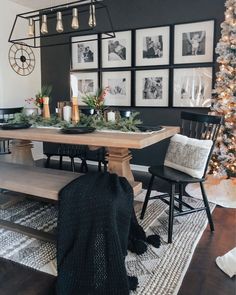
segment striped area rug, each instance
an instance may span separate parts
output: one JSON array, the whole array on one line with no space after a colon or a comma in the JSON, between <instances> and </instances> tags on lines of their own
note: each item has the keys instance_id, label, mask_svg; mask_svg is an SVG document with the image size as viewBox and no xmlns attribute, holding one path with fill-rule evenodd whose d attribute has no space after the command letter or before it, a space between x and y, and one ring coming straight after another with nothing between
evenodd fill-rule
<instances>
[{"instance_id":1,"label":"striped area rug","mask_svg":"<svg viewBox=\"0 0 236 295\"><path fill-rule=\"evenodd\" d=\"M148 245L148 251L140 256L129 252L126 258L126 266L128 274L137 276L139 281L139 288L131 295L176 295L179 289L192 257L197 244L207 224L206 213L203 211L198 213L175 218L174 225L173 244L167 244L168 212L168 206L159 200L150 202L146 212L145 219L140 222L148 234L159 234L161 237L161 247L158 249ZM0 256L28 266L38 270L44 271L56 275L56 246L52 243L45 242L3 229L0 229ZM0 209L0 218L27 226L53 233L56 229L57 217L57 206L33 200L25 199L6 209ZM143 200L145 195L145 190L136 198L135 205L135 210L138 217L140 214ZM202 206L202 201L188 197L188 201L194 207ZM215 206L211 204L212 211ZM158 192L152 192L153 196Z\"/></svg>"}]
</instances>

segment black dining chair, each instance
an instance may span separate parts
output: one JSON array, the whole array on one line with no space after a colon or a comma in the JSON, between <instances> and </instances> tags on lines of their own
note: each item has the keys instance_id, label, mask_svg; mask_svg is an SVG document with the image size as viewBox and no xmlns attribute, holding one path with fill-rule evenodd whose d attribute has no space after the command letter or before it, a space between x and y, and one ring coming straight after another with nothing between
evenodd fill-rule
<instances>
[{"instance_id":1,"label":"black dining chair","mask_svg":"<svg viewBox=\"0 0 236 295\"><path fill-rule=\"evenodd\" d=\"M102 164L104 168L104 172L108 171L107 170L107 161L106 156L107 154L105 148L103 147L91 151L86 145L75 145L63 144L47 143L43 144L44 153L47 157L45 166L47 169L50 165L50 161L52 156L59 156L59 169L63 169L63 157L69 157L71 162L71 170L75 173L75 158L79 158L81 161L79 172L83 173L87 173L88 169L87 160L91 161L98 162L98 171L102 171Z\"/></svg>"},{"instance_id":2,"label":"black dining chair","mask_svg":"<svg viewBox=\"0 0 236 295\"><path fill-rule=\"evenodd\" d=\"M45 166L48 167L50 166L50 160L52 156L59 156L59 169L62 169L63 161L63 157L68 156L71 161L71 170L75 173L75 158L79 158L81 160L81 164L78 172L84 173L88 173L88 168L87 161L93 161L98 163L98 171L102 171L102 164L104 168L104 172L108 171L107 170L107 163L108 163L106 158L107 154L105 148L101 147L95 150L90 150L87 145L76 145L62 144L48 143L44 143L43 146L44 153L47 157ZM95 115L95 110L90 108L81 108L81 113L87 116Z\"/></svg>"},{"instance_id":3,"label":"black dining chair","mask_svg":"<svg viewBox=\"0 0 236 295\"><path fill-rule=\"evenodd\" d=\"M159 199L168 204L169 208L168 235L168 243L172 243L173 223L174 216L175 217L197 212L204 210L206 211L211 231L214 231L214 226L206 194L203 183L204 183L207 170L217 136L221 126L223 123L223 118L219 116L216 116L185 112L181 112L181 119L182 123L181 128L181 134L193 138L207 140L212 140L213 142L206 164L204 168L204 173L202 178L196 178L175 169L163 165L159 166L153 166L149 167L149 172L151 173L151 177L145 199L140 218L143 219L149 200L155 199ZM184 186L190 183L199 183L200 185L204 206L200 208L194 208L185 202L183 200ZM151 192L155 177L165 180L170 184L170 192L168 195L167 193L157 196L150 197ZM176 186L178 186L178 194L176 192ZM170 200L166 200L169 196ZM185 210L182 208L185 207ZM177 199L176 195L178 195Z\"/></svg>"},{"instance_id":4,"label":"black dining chair","mask_svg":"<svg viewBox=\"0 0 236 295\"><path fill-rule=\"evenodd\" d=\"M0 125L8 123L11 119L14 119L15 114L20 113L23 109L22 107L19 107L15 108L0 108ZM9 154L10 152L10 147L9 149L10 143L11 142L7 139L1 139L0 142L0 155L3 154Z\"/></svg>"}]
</instances>

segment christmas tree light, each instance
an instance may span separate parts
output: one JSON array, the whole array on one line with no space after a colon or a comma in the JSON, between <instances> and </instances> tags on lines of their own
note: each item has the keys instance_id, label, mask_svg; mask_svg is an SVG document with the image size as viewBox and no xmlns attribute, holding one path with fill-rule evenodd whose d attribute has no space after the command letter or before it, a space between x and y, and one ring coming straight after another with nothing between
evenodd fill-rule
<instances>
[{"instance_id":1,"label":"christmas tree light","mask_svg":"<svg viewBox=\"0 0 236 295\"><path fill-rule=\"evenodd\" d=\"M236 0L227 0L225 4L226 8L225 16L225 20L221 25L221 38L218 43L216 49L216 53L219 55L217 61L219 64L219 70L216 75L216 80L214 92L214 97L212 109L213 114L224 116L225 123L221 130L210 164L210 169L209 173L215 175L231 177L236 177Z\"/></svg>"}]
</instances>

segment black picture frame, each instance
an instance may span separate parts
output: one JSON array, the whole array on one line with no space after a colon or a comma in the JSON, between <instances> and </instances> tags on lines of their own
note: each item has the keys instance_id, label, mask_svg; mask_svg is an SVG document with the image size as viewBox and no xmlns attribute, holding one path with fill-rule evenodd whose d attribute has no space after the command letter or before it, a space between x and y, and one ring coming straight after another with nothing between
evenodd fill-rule
<instances>
[{"instance_id":1,"label":"black picture frame","mask_svg":"<svg viewBox=\"0 0 236 295\"><path fill-rule=\"evenodd\" d=\"M131 105L131 89L132 85L131 80L132 78L131 71L107 71L102 73L102 87L104 88L108 87L108 92L105 98L105 104L111 106L115 106L130 107Z\"/></svg>"},{"instance_id":2,"label":"black picture frame","mask_svg":"<svg viewBox=\"0 0 236 295\"><path fill-rule=\"evenodd\" d=\"M80 71L82 72L71 72L70 75L71 97L78 97L78 104L81 106L86 106L86 104L84 103L82 98L87 94L91 95L89 94L95 95L96 92L99 87L99 76L98 72L84 72Z\"/></svg>"},{"instance_id":3,"label":"black picture frame","mask_svg":"<svg viewBox=\"0 0 236 295\"><path fill-rule=\"evenodd\" d=\"M135 30L135 66L160 66L169 65L170 61L170 26L168 25L166 26L160 26L138 29Z\"/></svg>"},{"instance_id":4,"label":"black picture frame","mask_svg":"<svg viewBox=\"0 0 236 295\"><path fill-rule=\"evenodd\" d=\"M177 24L174 25L174 60L174 64L183 64L206 63L213 62L214 56L215 34L215 20L211 19L212 20L199 21Z\"/></svg>"},{"instance_id":5,"label":"black picture frame","mask_svg":"<svg viewBox=\"0 0 236 295\"><path fill-rule=\"evenodd\" d=\"M101 42L101 60L102 68L118 68L131 67L132 65L132 33L131 29L126 31L122 31L116 32L116 34L115 38L109 39L103 39Z\"/></svg>"},{"instance_id":6,"label":"black picture frame","mask_svg":"<svg viewBox=\"0 0 236 295\"><path fill-rule=\"evenodd\" d=\"M173 96L172 106L178 108L207 108L211 107L212 101L212 92L213 80L214 68L211 66L203 66L199 67L195 66L193 67L181 67L173 69L173 93L172 98Z\"/></svg>"},{"instance_id":7,"label":"black picture frame","mask_svg":"<svg viewBox=\"0 0 236 295\"><path fill-rule=\"evenodd\" d=\"M89 70L98 68L98 62L99 58L98 49L98 40L94 40L94 35L87 35L85 36L75 36L71 37L71 69L74 70ZM81 42L77 43L73 43L73 42L81 40ZM95 38L98 38L97 34ZM91 41L87 40L89 39L91 39ZM86 41L83 42L83 40L86 40Z\"/></svg>"},{"instance_id":8,"label":"black picture frame","mask_svg":"<svg viewBox=\"0 0 236 295\"><path fill-rule=\"evenodd\" d=\"M152 69L150 70L137 70L135 73L135 107L169 107L169 69Z\"/></svg>"}]
</instances>

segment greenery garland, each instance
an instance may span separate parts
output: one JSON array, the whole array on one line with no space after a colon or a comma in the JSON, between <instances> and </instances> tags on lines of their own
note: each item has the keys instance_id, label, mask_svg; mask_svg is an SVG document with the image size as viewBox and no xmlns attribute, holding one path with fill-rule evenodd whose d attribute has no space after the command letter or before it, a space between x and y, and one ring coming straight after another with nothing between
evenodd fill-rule
<instances>
[{"instance_id":1,"label":"greenery garland","mask_svg":"<svg viewBox=\"0 0 236 295\"><path fill-rule=\"evenodd\" d=\"M35 127L49 127L51 126L60 128L75 127L91 127L95 128L99 130L103 129L110 130L117 130L125 132L136 132L140 131L137 126L143 123L141 120L137 118L139 114L138 112L131 113L130 118L121 118L121 117L114 122L112 121L106 121L102 114L96 114L88 116L80 112L80 122L76 124L69 123L55 116L51 116L51 119L46 119L39 115L26 115L24 109L22 112L15 115L15 118L10 121L10 123L17 123L30 124Z\"/></svg>"}]
</instances>

